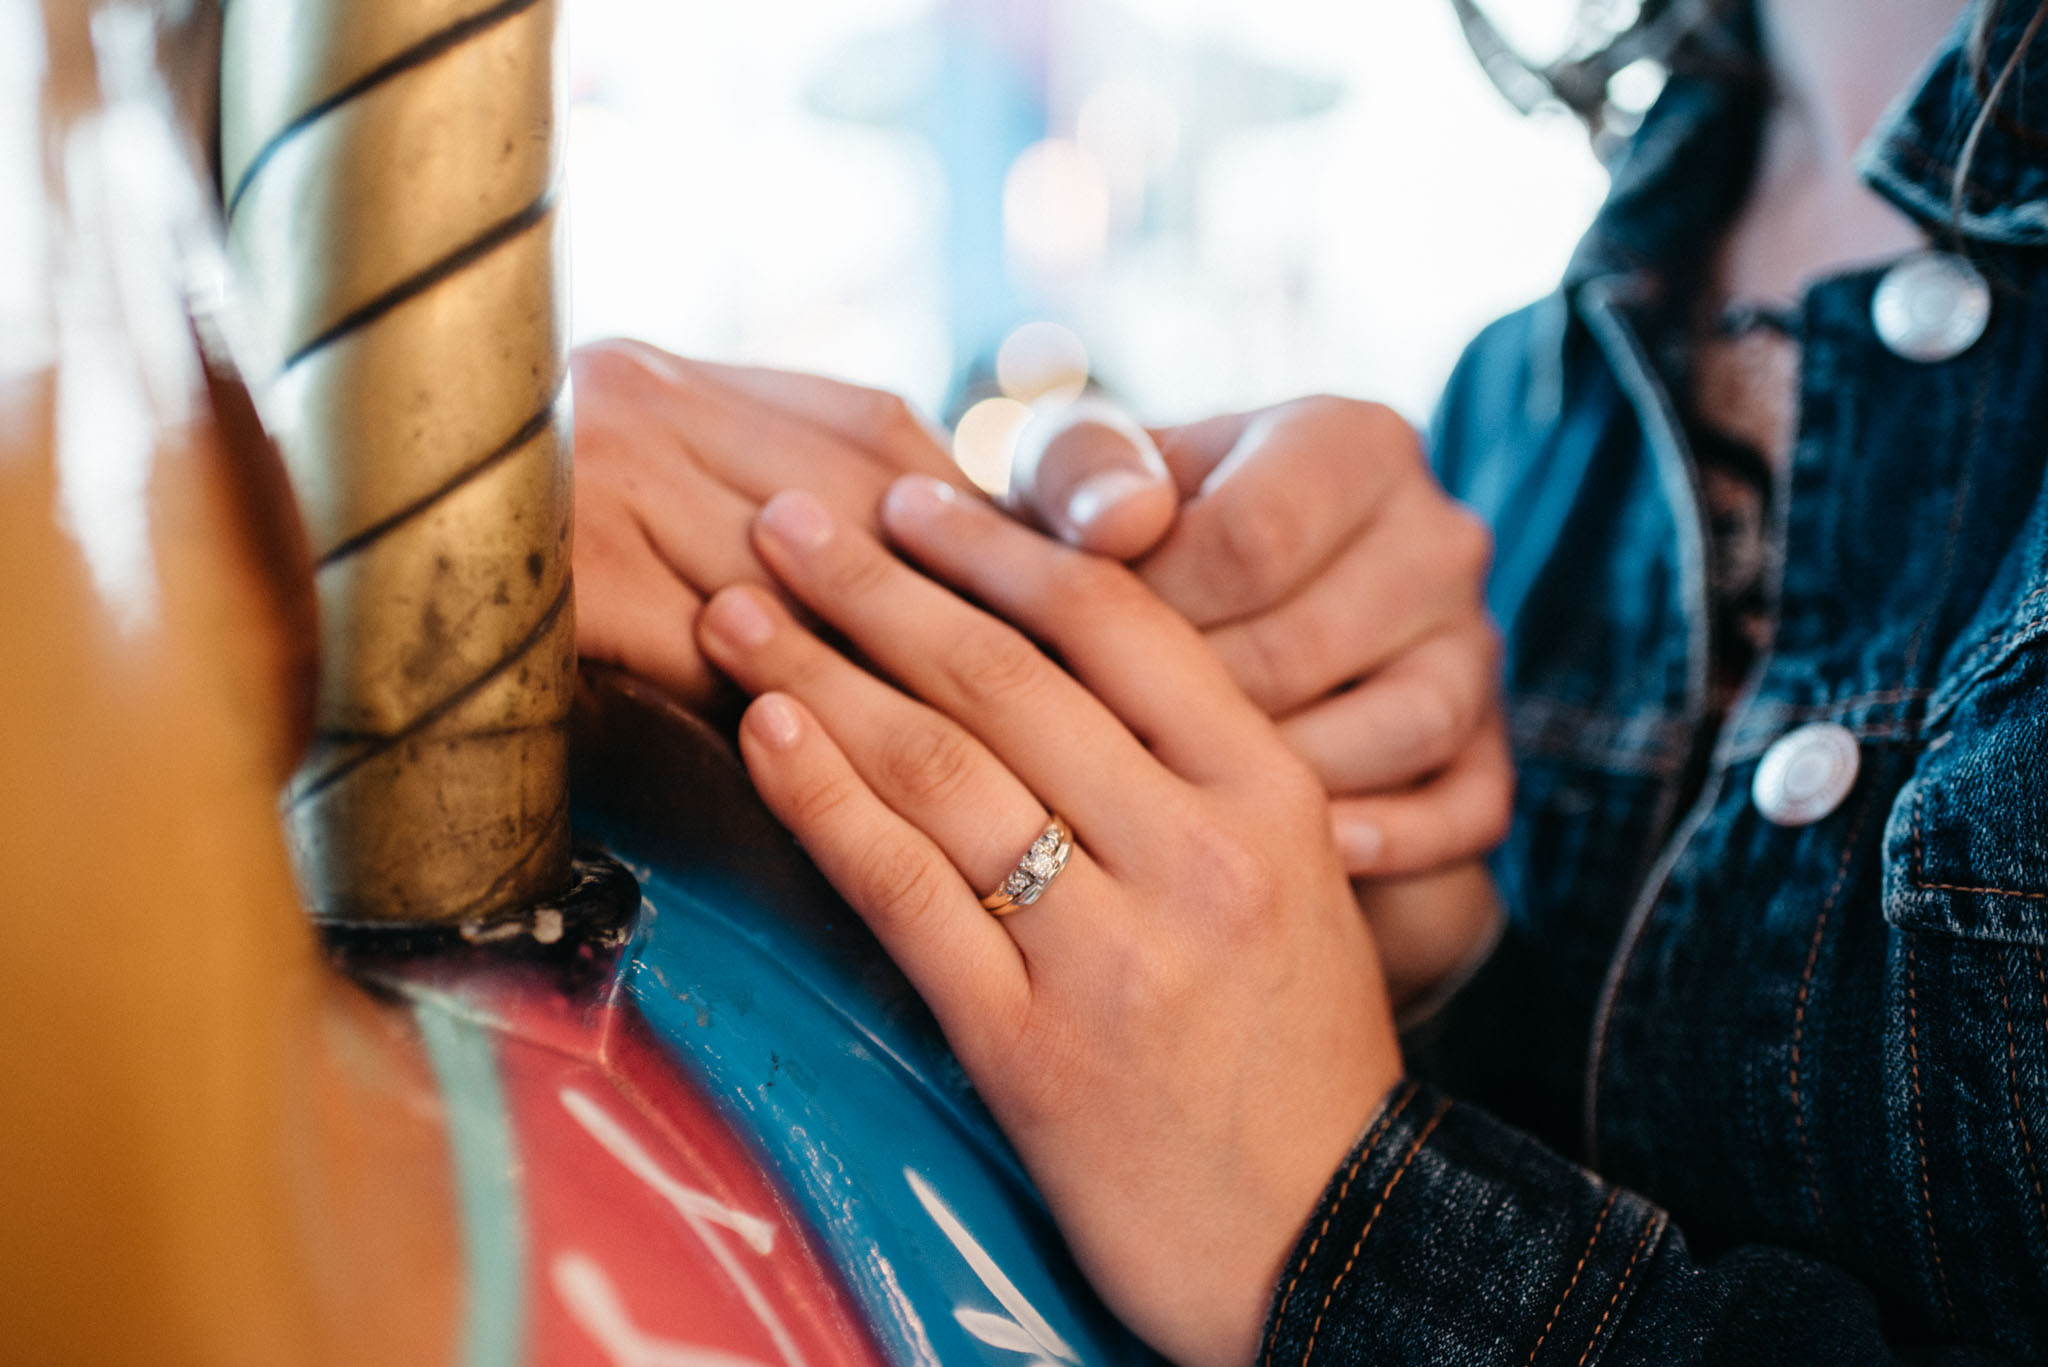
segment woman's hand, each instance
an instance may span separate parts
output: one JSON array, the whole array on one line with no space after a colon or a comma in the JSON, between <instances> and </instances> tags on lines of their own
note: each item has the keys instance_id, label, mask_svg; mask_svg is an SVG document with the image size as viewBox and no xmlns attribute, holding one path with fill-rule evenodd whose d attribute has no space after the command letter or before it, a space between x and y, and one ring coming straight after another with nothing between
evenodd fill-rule
<instances>
[{"instance_id":1,"label":"woman's hand","mask_svg":"<svg viewBox=\"0 0 2048 1367\"><path fill-rule=\"evenodd\" d=\"M642 343L616 339L580 347L573 356L576 428L574 569L577 583L577 641L580 655L630 670L700 708L715 698L719 683L696 649L692 626L705 596L734 581L771 582L749 546L748 527L761 502L781 488L802 486L827 500L841 516L871 528L880 496L894 477L912 470L964 482L941 442L901 399L816 376L688 361Z\"/></svg>"},{"instance_id":2,"label":"woman's hand","mask_svg":"<svg viewBox=\"0 0 2048 1367\"><path fill-rule=\"evenodd\" d=\"M847 638L894 687L819 642L768 592L729 587L707 605L698 633L708 658L757 697L740 728L741 748L757 787L928 1000L956 1052L1035 1176L1083 1266L1113 1309L1167 1355L1188 1363L1248 1363L1283 1262L1329 1176L1402 1066L1372 945L1331 841L1323 789L1187 623L1114 563L1061 547L928 478L893 487L881 521L902 552L1058 654L1071 676L1022 633L901 563L864 531L804 492L779 495L756 522L754 548L788 593ZM1003 881L1055 811L1071 825L1076 850L1040 901L998 920L978 900Z\"/></svg>"}]
</instances>

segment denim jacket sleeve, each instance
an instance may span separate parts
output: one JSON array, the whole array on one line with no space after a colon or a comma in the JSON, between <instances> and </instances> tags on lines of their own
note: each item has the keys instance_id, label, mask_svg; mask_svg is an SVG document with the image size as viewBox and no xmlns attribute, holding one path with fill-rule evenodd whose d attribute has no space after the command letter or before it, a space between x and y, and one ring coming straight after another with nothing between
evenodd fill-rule
<instances>
[{"instance_id":1,"label":"denim jacket sleeve","mask_svg":"<svg viewBox=\"0 0 2048 1367\"><path fill-rule=\"evenodd\" d=\"M1452 1099L1427 1083L1398 1085L1328 1186L1283 1272L1262 1344L1258 1367L1306 1367L1331 1363L1563 1365L1787 1364L1998 1363L2009 1360L1980 1350L1887 1344L1873 1294L1839 1268L1774 1247L1738 1246L1708 1260L1697 1257L1667 1215L1643 1196L1604 1181L1478 1108Z\"/></svg>"}]
</instances>

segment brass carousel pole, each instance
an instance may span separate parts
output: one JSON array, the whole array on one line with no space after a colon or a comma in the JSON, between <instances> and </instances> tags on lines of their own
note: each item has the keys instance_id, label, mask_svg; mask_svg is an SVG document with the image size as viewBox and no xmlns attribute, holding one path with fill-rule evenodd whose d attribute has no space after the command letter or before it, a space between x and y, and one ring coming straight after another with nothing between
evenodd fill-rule
<instances>
[{"instance_id":1,"label":"brass carousel pole","mask_svg":"<svg viewBox=\"0 0 2048 1367\"><path fill-rule=\"evenodd\" d=\"M317 560L323 634L317 743L289 792L289 826L313 914L332 923L482 923L561 890L569 876L565 729L575 676L569 571L570 443L558 196L563 106L560 0L231 0L223 32L221 161L231 249L244 275L270 373L264 407L299 489Z\"/></svg>"}]
</instances>

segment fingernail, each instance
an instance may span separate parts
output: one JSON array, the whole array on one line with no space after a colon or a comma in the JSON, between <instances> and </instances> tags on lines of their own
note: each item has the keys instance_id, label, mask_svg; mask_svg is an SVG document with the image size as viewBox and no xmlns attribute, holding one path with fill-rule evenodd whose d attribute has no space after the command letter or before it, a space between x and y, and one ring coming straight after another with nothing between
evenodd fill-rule
<instances>
[{"instance_id":1,"label":"fingernail","mask_svg":"<svg viewBox=\"0 0 2048 1367\"><path fill-rule=\"evenodd\" d=\"M888 522L896 525L925 523L941 514L957 501L957 490L943 481L923 475L911 475L897 480L887 492L884 502L884 515Z\"/></svg>"},{"instance_id":2,"label":"fingernail","mask_svg":"<svg viewBox=\"0 0 2048 1367\"><path fill-rule=\"evenodd\" d=\"M801 725L797 711L788 699L779 694L769 693L758 698L747 712L746 721L755 731L758 737L772 748L780 750L791 748L799 738Z\"/></svg>"},{"instance_id":3,"label":"fingernail","mask_svg":"<svg viewBox=\"0 0 2048 1367\"><path fill-rule=\"evenodd\" d=\"M762 510L758 519L765 530L792 551L799 553L814 551L829 541L834 531L832 515L818 498L804 490L790 490L777 494Z\"/></svg>"},{"instance_id":4,"label":"fingernail","mask_svg":"<svg viewBox=\"0 0 2048 1367\"><path fill-rule=\"evenodd\" d=\"M1084 528L1132 495L1155 486L1157 481L1141 472L1127 469L1114 469L1093 475L1076 486L1067 499L1064 511L1068 521L1076 530Z\"/></svg>"},{"instance_id":5,"label":"fingernail","mask_svg":"<svg viewBox=\"0 0 2048 1367\"><path fill-rule=\"evenodd\" d=\"M1376 825L1356 818L1336 817L1333 822L1335 839L1348 870L1355 873L1366 871L1376 864L1384 849L1384 835Z\"/></svg>"},{"instance_id":6,"label":"fingernail","mask_svg":"<svg viewBox=\"0 0 2048 1367\"><path fill-rule=\"evenodd\" d=\"M743 588L722 593L715 597L705 610L704 625L710 633L737 647L752 648L765 644L774 633L774 624L755 594Z\"/></svg>"}]
</instances>

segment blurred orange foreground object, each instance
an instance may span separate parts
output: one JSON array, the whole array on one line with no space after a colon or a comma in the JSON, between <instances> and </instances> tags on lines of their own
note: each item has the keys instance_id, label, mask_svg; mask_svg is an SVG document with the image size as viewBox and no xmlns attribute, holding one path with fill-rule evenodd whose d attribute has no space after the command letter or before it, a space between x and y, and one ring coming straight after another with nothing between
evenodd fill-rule
<instances>
[{"instance_id":1,"label":"blurred orange foreground object","mask_svg":"<svg viewBox=\"0 0 2048 1367\"><path fill-rule=\"evenodd\" d=\"M449 1360L456 1318L458 1242L438 1097L410 1021L324 969L298 903L275 812L277 787L304 740L311 589L302 540L277 467L233 383L209 379L187 307L210 241L203 194L155 73L152 18L137 8L0 0L0 468L0 896L10 947L0 959L0 1343L6 1360L42 1364L414 1363Z\"/></svg>"}]
</instances>

